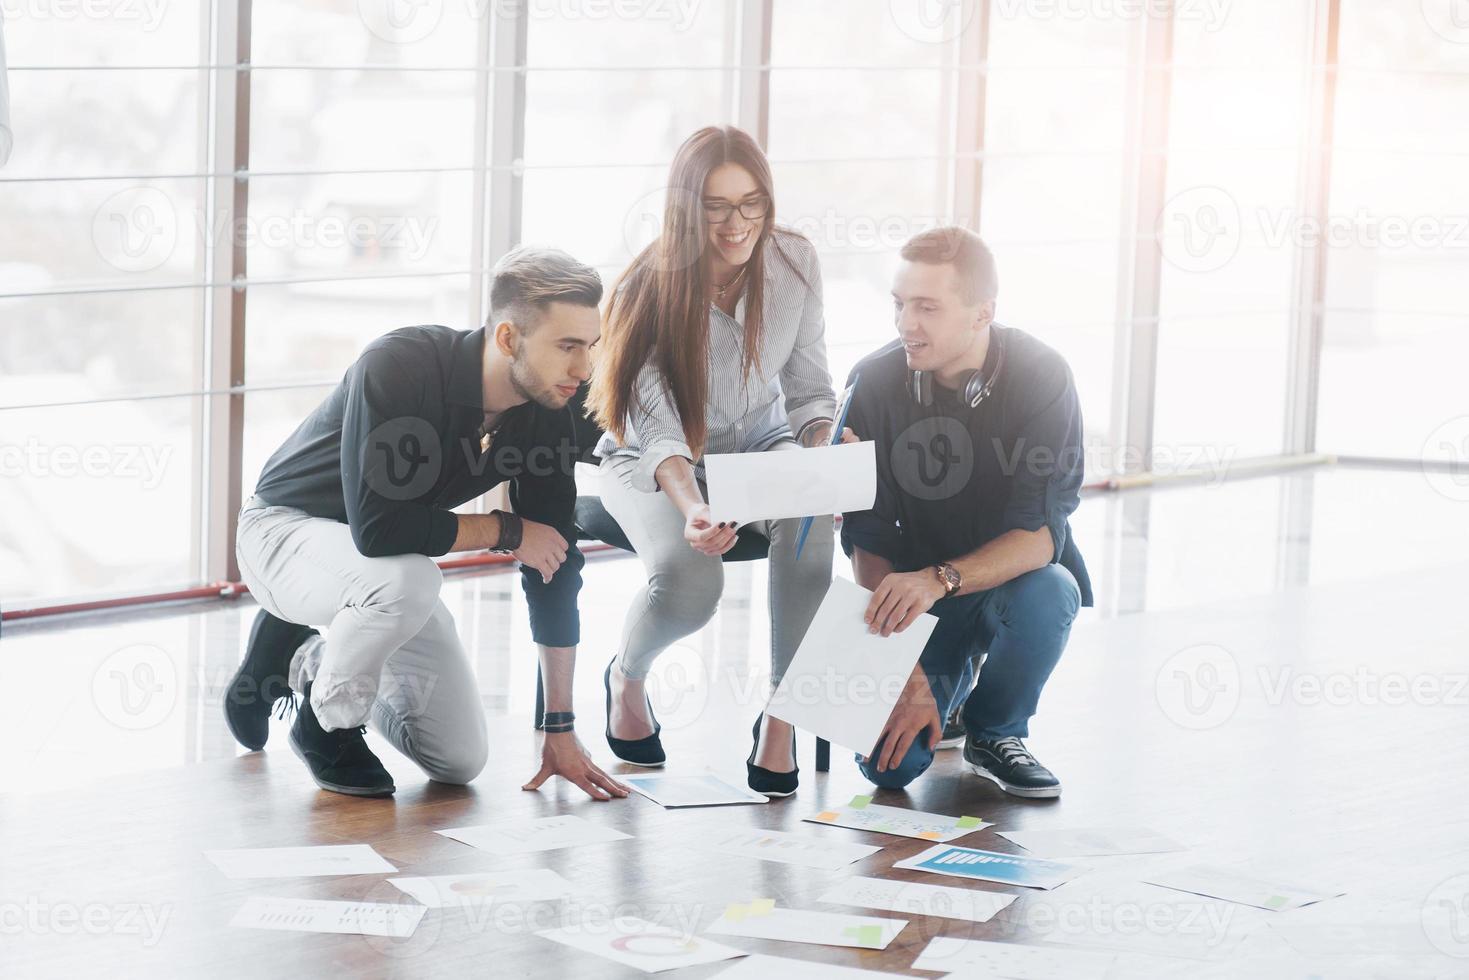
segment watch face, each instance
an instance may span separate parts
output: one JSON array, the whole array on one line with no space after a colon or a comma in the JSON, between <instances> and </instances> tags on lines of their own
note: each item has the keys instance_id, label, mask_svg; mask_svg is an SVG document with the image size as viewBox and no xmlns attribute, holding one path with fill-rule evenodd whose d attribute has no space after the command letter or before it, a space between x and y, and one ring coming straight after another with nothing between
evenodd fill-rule
<instances>
[{"instance_id":1,"label":"watch face","mask_svg":"<svg viewBox=\"0 0 1469 980\"><path fill-rule=\"evenodd\" d=\"M940 573L947 590L952 592L960 585L960 577L956 569L949 565L945 564L940 566Z\"/></svg>"}]
</instances>

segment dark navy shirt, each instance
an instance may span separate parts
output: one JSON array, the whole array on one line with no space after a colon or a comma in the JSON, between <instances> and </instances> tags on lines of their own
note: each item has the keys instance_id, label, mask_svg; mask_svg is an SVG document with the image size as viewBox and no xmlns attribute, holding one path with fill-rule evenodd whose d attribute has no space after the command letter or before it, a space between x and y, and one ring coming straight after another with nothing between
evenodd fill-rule
<instances>
[{"instance_id":1,"label":"dark navy shirt","mask_svg":"<svg viewBox=\"0 0 1469 980\"><path fill-rule=\"evenodd\" d=\"M897 339L860 361L846 382L859 378L846 424L861 438L876 442L877 494L873 509L844 515L841 540L849 557L855 547L889 560L897 571L913 571L968 554L1010 530L1049 530L1054 547L1052 560L1066 566L1076 578L1086 605L1092 604L1090 582L1067 520L1078 505L1084 464L1080 405L1070 369L1059 353L1023 331L994 324L983 374L988 377L1004 351L1003 364L991 392L977 408L970 408L957 392L933 383L933 404L925 408L913 397L903 344Z\"/></svg>"},{"instance_id":2,"label":"dark navy shirt","mask_svg":"<svg viewBox=\"0 0 1469 980\"><path fill-rule=\"evenodd\" d=\"M415 553L430 556L445 555L458 535L458 516L450 510L509 480L512 510L524 517L556 528L569 543L568 556L548 586L532 567L521 568L535 641L556 647L579 642L578 595L584 558L576 547L574 462L587 460L602 432L584 413L585 384L564 410L550 410L530 401L504 412L488 453L481 452L480 428L484 419L482 376L485 330L462 331L432 324L397 329L371 342L329 395L266 462L255 491L261 500L348 524L359 551L368 558Z\"/></svg>"}]
</instances>

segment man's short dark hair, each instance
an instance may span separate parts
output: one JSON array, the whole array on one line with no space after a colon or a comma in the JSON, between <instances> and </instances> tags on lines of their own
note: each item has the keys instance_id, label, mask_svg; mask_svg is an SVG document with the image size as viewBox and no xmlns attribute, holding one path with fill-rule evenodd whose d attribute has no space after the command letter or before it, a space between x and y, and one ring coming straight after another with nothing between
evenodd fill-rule
<instances>
[{"instance_id":1,"label":"man's short dark hair","mask_svg":"<svg viewBox=\"0 0 1469 980\"><path fill-rule=\"evenodd\" d=\"M542 314L552 302L564 302L587 307L598 307L604 291L601 278L595 269L578 261L567 253L558 249L518 247L505 254L494 267L490 296L490 323L510 320L525 333L535 328Z\"/></svg>"},{"instance_id":2,"label":"man's short dark hair","mask_svg":"<svg viewBox=\"0 0 1469 980\"><path fill-rule=\"evenodd\" d=\"M900 252L902 259L930 264L952 264L958 275L961 296L968 303L982 303L996 299L998 283L995 261L990 249L975 232L956 226L942 226L916 234L904 244Z\"/></svg>"}]
</instances>

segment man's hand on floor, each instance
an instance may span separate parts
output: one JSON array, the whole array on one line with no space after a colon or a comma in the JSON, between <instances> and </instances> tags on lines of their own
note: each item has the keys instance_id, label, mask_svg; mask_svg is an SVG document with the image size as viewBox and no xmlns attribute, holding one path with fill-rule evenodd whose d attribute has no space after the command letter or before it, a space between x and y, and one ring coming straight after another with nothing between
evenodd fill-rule
<instances>
[{"instance_id":1,"label":"man's hand on floor","mask_svg":"<svg viewBox=\"0 0 1469 980\"><path fill-rule=\"evenodd\" d=\"M522 790L538 790L543 783L553 775L558 775L576 785L594 799L603 801L629 796L630 789L607 774L594 763L573 732L543 734L541 767L531 781L523 785Z\"/></svg>"}]
</instances>

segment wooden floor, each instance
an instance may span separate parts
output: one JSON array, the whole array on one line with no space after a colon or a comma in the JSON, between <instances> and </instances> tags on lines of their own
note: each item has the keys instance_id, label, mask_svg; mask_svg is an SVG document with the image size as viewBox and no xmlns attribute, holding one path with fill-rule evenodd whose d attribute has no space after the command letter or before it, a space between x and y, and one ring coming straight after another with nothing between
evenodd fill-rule
<instances>
[{"instance_id":1,"label":"wooden floor","mask_svg":"<svg viewBox=\"0 0 1469 980\"><path fill-rule=\"evenodd\" d=\"M780 906L896 916L817 902L833 881L855 873L998 891L1013 890L891 869L925 843L800 822L803 814L871 790L839 748L830 775L811 772L811 740L803 739L800 793L765 806L666 811L641 798L598 805L563 784L530 794L517 789L534 768L525 665L490 681L480 669L495 749L488 770L467 789L428 785L407 762L376 742L400 789L393 800L355 800L315 790L277 724L265 752L234 756L206 690L219 665L237 657L252 608L248 603L188 611L192 641L214 651L177 679L185 724L161 744L122 723L95 740L96 756L66 739L101 656L68 673L67 648L113 650L141 628L171 636L154 618L6 634L0 676L32 742L12 741L11 762L44 750L46 774L67 788L0 795L0 977L637 976L638 972L536 937L537 930L625 914L702 931L732 903L771 897ZM1033 725L1032 748L1066 783L1060 801L1015 802L963 771L957 752L948 752L906 793L878 793L877 802L982 817L996 824L959 843L1018 852L993 830L1131 825L1157 830L1189 844L1189 853L1089 861L1096 870L1049 893L1029 892L986 925L917 916L883 953L722 937L741 950L916 975L911 962L934 935L1030 942L1084 937L1118 955L1115 977L1469 977L1469 825L1469 626L1463 613L1469 564L1446 555L1374 556L1378 570L1256 589L1132 612L1115 608L1082 619ZM430 910L409 940L235 930L226 924L249 895L404 901L382 876L229 881L204 858L205 849L366 842L407 875L430 875L502 868L554 868L579 889L573 900L493 911ZM663 719L672 764L740 774L757 705L744 695L764 632L759 582L745 595L731 595L715 625L674 663L704 662L707 672L675 678L690 699ZM1338 887L1346 895L1296 912L1268 913L1138 883L1152 869L1207 861ZM501 859L432 833L439 828L570 812L629 833L634 839ZM709 853L700 847L717 831L748 825L880 845L883 851L840 872L815 871ZM584 738L602 760L600 673L637 565L600 559L588 565L588 650L577 683ZM502 633L527 656L523 626L503 625L515 582L500 575L451 584L466 637ZM17 686L17 659L47 656L74 687L48 716L30 703L48 694ZM150 761L131 772L107 764L121 744ZM1134 561L1124 540L1109 563L1114 571ZM673 973L693 979L717 975L722 964ZM1153 558L1151 574L1168 576L1167 556ZM1349 537L1351 519L1330 533ZM1166 506L1187 506L1184 490Z\"/></svg>"}]
</instances>

